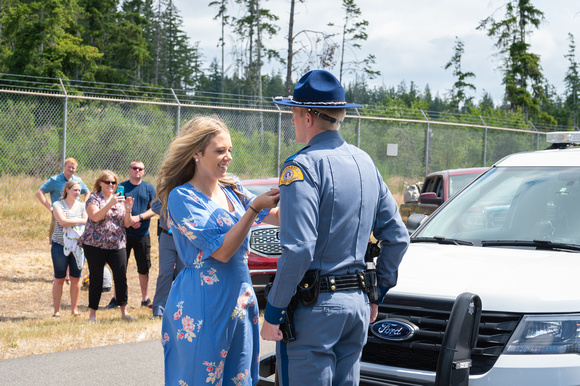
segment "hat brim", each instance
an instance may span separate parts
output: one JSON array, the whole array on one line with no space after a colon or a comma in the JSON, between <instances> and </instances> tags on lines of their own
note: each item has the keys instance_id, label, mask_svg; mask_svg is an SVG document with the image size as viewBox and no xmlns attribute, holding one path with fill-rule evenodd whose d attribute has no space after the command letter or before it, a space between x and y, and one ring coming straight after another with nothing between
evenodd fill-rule
<instances>
[{"instance_id":1,"label":"hat brim","mask_svg":"<svg viewBox=\"0 0 580 386\"><path fill-rule=\"evenodd\" d=\"M320 108L331 109L350 108L354 108L363 107L364 105L348 103L343 104L339 105L317 104L316 102L309 103L307 104L294 102L292 99L276 99L272 101L276 104L293 107L310 108Z\"/></svg>"}]
</instances>

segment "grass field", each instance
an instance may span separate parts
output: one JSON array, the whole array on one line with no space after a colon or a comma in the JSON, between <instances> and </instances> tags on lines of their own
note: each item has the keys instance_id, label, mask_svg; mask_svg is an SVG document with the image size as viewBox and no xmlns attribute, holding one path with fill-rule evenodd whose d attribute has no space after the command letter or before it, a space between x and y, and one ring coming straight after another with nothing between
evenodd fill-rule
<instances>
[{"instance_id":1,"label":"grass field","mask_svg":"<svg viewBox=\"0 0 580 386\"><path fill-rule=\"evenodd\" d=\"M128 311L139 320L132 324L120 319L120 309L107 310L101 309L96 313L100 323L88 324L88 290L82 290L79 303L80 317L71 317L70 312L70 299L68 285L64 285L60 318L53 318L52 295L52 285L53 271L48 234L50 214L35 198L34 193L44 181L25 177L16 178L4 175L0 180L0 253L0 359L11 358L44 353L160 338L161 320L150 320L152 314L151 309L140 307L141 298L135 259L131 258L128 269L129 300ZM149 284L149 297L153 299L158 271L158 246L155 232L157 220L153 218L151 228L153 233L151 254L152 262ZM100 304L101 308L110 302L113 292L103 293ZM85 265L83 275L89 273Z\"/></svg>"},{"instance_id":2,"label":"grass field","mask_svg":"<svg viewBox=\"0 0 580 386\"><path fill-rule=\"evenodd\" d=\"M36 200L34 194L44 181L40 179L3 175L0 179L0 294L0 359L12 358L44 353L155 339L160 337L161 320L151 320L151 309L140 307L141 298L135 259L131 257L128 267L129 300L128 311L139 320L130 323L121 320L119 309L108 310L100 309L97 314L100 323L88 324L88 291L82 290L79 305L82 317L71 317L70 312L70 297L66 283L61 303L61 318L52 318L52 284L53 272L48 235L51 214ZM149 297L153 299L158 271L158 245L155 233L157 219L153 219L151 224L152 236L151 258L152 262L149 284ZM398 202L402 201L403 179L397 178L388 182ZM103 293L100 306L108 304L113 293ZM83 275L89 273L85 265Z\"/></svg>"}]
</instances>

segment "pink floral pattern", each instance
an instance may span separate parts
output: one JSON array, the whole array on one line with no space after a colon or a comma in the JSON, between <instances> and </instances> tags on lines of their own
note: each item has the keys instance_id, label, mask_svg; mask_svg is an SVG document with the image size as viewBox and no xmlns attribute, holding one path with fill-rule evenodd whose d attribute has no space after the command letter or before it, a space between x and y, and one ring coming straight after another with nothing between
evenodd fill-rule
<instances>
[{"instance_id":1,"label":"pink floral pattern","mask_svg":"<svg viewBox=\"0 0 580 386\"><path fill-rule=\"evenodd\" d=\"M208 375L206 382L207 383L216 384L215 386L221 386L222 382L223 370L225 362L225 358L227 357L227 350L222 350L219 355L223 358L220 362L216 368L215 362L210 362L206 361L202 363L206 368Z\"/></svg>"},{"instance_id":2,"label":"pink floral pattern","mask_svg":"<svg viewBox=\"0 0 580 386\"><path fill-rule=\"evenodd\" d=\"M182 328L177 330L177 340L184 339L192 343L192 339L196 337L196 330L199 332L201 329L203 322L204 321L200 320L196 323L192 318L186 315L182 317L183 312L182 311L183 305L183 301L177 303L178 311L174 313L174 320L180 320L181 318Z\"/></svg>"},{"instance_id":3,"label":"pink floral pattern","mask_svg":"<svg viewBox=\"0 0 580 386\"><path fill-rule=\"evenodd\" d=\"M173 190L169 198L169 208L174 239L179 255L185 266L175 281L165 309L162 340L165 352L165 374L169 384L177 384L180 380L190 385L248 385L258 381L259 355L256 349L253 356L247 352L259 332L259 313L247 265L249 250L249 236L226 264L213 258L209 255L221 246L225 234L244 214L247 206L254 196L239 186L248 197L238 198L229 187L222 188L236 210L229 212L196 190L188 183ZM243 333L243 344L237 335ZM183 366L183 359L191 364ZM245 335L250 328L253 333ZM224 329L234 332L229 335ZM218 347L216 337L220 337Z\"/></svg>"},{"instance_id":4,"label":"pink floral pattern","mask_svg":"<svg viewBox=\"0 0 580 386\"><path fill-rule=\"evenodd\" d=\"M246 369L244 373L239 373L236 377L232 378L232 380L236 386L241 386L244 380L246 380L248 375L248 370Z\"/></svg>"},{"instance_id":5,"label":"pink floral pattern","mask_svg":"<svg viewBox=\"0 0 580 386\"><path fill-rule=\"evenodd\" d=\"M164 333L161 339L161 344L164 345L169 342L170 338L169 339L169 335L168 333Z\"/></svg>"},{"instance_id":6,"label":"pink floral pattern","mask_svg":"<svg viewBox=\"0 0 580 386\"><path fill-rule=\"evenodd\" d=\"M205 283L205 285L212 285L219 281L219 280L216 274L216 268L212 268L207 271L207 275L202 272L200 272L201 281L202 287Z\"/></svg>"},{"instance_id":7,"label":"pink floral pattern","mask_svg":"<svg viewBox=\"0 0 580 386\"><path fill-rule=\"evenodd\" d=\"M203 251L199 251L199 252L196 257L194 263L194 267L199 269L200 268L203 266L203 261L202 263L203 255Z\"/></svg>"},{"instance_id":8,"label":"pink floral pattern","mask_svg":"<svg viewBox=\"0 0 580 386\"><path fill-rule=\"evenodd\" d=\"M245 318L247 311L247 307L256 305L256 300L253 293L250 288L247 288L242 295L238 297L236 306L231 315L232 320L237 317L241 319Z\"/></svg>"},{"instance_id":9,"label":"pink floral pattern","mask_svg":"<svg viewBox=\"0 0 580 386\"><path fill-rule=\"evenodd\" d=\"M181 220L181 223L176 225L180 233L187 237L190 241L194 241L197 237L194 233L194 231L197 225L196 224L193 216L189 217Z\"/></svg>"},{"instance_id":10,"label":"pink floral pattern","mask_svg":"<svg viewBox=\"0 0 580 386\"><path fill-rule=\"evenodd\" d=\"M243 260L243 262L246 266L248 263L249 253L251 252L247 251L244 255Z\"/></svg>"}]
</instances>

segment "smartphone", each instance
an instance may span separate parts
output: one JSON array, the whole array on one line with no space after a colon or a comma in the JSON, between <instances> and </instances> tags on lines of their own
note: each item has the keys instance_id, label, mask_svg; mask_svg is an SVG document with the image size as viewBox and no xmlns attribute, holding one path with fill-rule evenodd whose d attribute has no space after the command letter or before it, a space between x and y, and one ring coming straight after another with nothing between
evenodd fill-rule
<instances>
[{"instance_id":1,"label":"smartphone","mask_svg":"<svg viewBox=\"0 0 580 386\"><path fill-rule=\"evenodd\" d=\"M120 196L124 196L123 197L125 196L124 187L124 186L119 185L117 188L116 193L120 193L119 197Z\"/></svg>"}]
</instances>

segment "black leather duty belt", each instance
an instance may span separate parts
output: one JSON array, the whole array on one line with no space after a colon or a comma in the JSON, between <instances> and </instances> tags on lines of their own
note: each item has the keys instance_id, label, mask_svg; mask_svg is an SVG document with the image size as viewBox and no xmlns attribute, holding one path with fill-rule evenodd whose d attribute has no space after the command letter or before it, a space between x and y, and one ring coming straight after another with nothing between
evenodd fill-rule
<instances>
[{"instance_id":1,"label":"black leather duty belt","mask_svg":"<svg viewBox=\"0 0 580 386\"><path fill-rule=\"evenodd\" d=\"M321 276L320 285L320 291L325 292L346 291L350 290L365 289L364 273L360 271L360 273L344 275L333 275Z\"/></svg>"}]
</instances>

